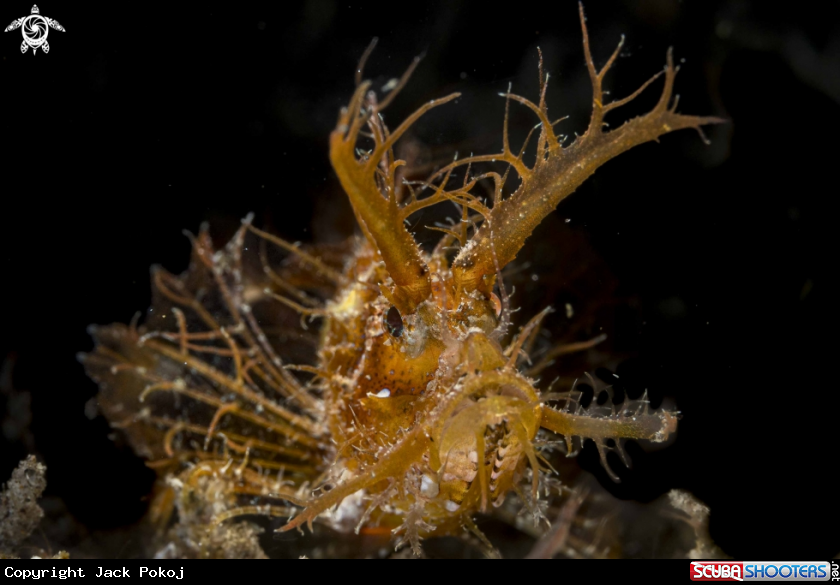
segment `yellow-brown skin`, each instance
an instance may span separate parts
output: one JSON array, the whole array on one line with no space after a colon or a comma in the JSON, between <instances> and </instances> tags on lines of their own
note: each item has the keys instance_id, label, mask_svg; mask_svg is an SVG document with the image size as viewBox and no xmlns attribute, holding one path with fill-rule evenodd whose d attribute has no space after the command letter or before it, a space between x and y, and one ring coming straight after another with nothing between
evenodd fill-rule
<instances>
[{"instance_id":1,"label":"yellow-brown skin","mask_svg":"<svg viewBox=\"0 0 840 585\"><path fill-rule=\"evenodd\" d=\"M339 444L347 444L353 456L345 462L345 467L386 489L389 483L377 481L369 470L386 459L381 452L392 445L400 445L408 433L416 447L403 450L386 465L385 476L403 481L402 475L416 475L415 479L438 486L439 495L426 503L429 521L453 516L444 506L462 503L468 486L476 476L476 462L468 460L476 445L476 434L490 424L498 424L505 419L503 411L482 406L482 415L489 412L491 419L477 429L468 422L457 422L457 414L475 403L469 398L443 414L440 422L449 422L443 429L435 429L438 419L431 414L466 376L503 367L506 361L499 343L492 339L497 320L488 302L476 302L460 309L452 305L454 289L451 276L442 257L430 259L430 297L414 314L403 319L403 329L396 335L384 324L390 304L371 283L383 284L387 276L380 266L360 263L365 267L347 291L326 307L327 319L322 333L321 358L323 371L343 373L330 380L328 410L332 434ZM534 415L528 417L530 440L536 431L534 423L536 410L533 405ZM365 244L356 257L371 256L371 248ZM529 396L520 396L522 405L537 397L529 387ZM415 502L421 487L415 485L417 493L405 500L406 507ZM491 386L480 388L479 394L493 394ZM434 444L435 438L445 451L443 456ZM446 461L442 468L437 465L443 457Z\"/></svg>"},{"instance_id":2,"label":"yellow-brown skin","mask_svg":"<svg viewBox=\"0 0 840 585\"><path fill-rule=\"evenodd\" d=\"M282 531L323 518L342 528L378 525L395 529L418 552L420 536L476 529L470 516L499 504L512 489L535 500L543 471L534 441L540 428L562 435L570 449L573 437L595 440L604 464L609 439L665 440L676 427L677 414L668 411L650 412L643 403L608 414L578 409L568 394L563 409L549 407L533 381L518 371L523 346L538 330L546 311L534 316L506 346L510 312L503 286L496 296L497 277L543 218L600 166L623 151L677 129L694 128L720 120L677 114L670 101L676 70L668 53L663 92L653 111L604 133L604 114L634 98L650 81L629 97L604 105L601 83L622 45L599 72L593 64L581 8L585 53L593 88L593 112L588 131L565 149L553 132L545 103L547 79L540 64L541 94L538 104L509 93L504 96L531 108L541 121L535 166L529 167L509 147L505 117L502 152L453 162L427 179L428 197L402 200L393 145L425 111L456 98L457 94L427 104L390 133L379 114L397 90L379 105L367 82L360 84L330 138L330 160L351 203L364 237L338 270L327 261L250 226L249 220L224 251L214 252L205 231L195 239L193 265L181 279L156 271L155 329L116 326L94 330L98 349L82 361L103 390L99 401L111 422L125 428L133 445L166 477L179 476L179 511L200 493L203 477L221 481L215 523L243 514L291 515L291 507L272 504L278 500L302 508ZM269 344L254 310L275 298L308 317L323 317L316 366L286 366ZM243 271L243 240L251 233L292 253L313 279L331 283L321 307L295 286L296 271L275 273L261 255L268 284L259 284ZM448 230L434 252L424 254L404 226L405 220L422 208L446 201L456 202L462 209L460 228ZM490 172L466 179L460 188L448 184L454 169L490 161L505 162L521 180L513 195L503 197L505 176ZM471 193L482 178L496 185L492 207ZM373 135L373 149L358 156L359 136L363 129ZM165 520L174 500L171 485L160 499ZM316 376L304 384L288 370L300 369ZM244 497L263 497L266 505L236 505ZM444 250L459 243L459 254L450 263ZM479 225L470 236L467 225Z\"/></svg>"}]
</instances>

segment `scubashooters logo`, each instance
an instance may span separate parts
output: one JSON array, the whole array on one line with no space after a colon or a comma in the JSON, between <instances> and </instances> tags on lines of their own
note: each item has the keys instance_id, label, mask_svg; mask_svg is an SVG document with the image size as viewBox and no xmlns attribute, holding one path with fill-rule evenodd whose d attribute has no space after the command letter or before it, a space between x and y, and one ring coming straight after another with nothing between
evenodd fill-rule
<instances>
[{"instance_id":1,"label":"scubashooters logo","mask_svg":"<svg viewBox=\"0 0 840 585\"><path fill-rule=\"evenodd\" d=\"M39 47L45 53L49 53L50 47L47 41L48 32L50 28L63 32L66 30L55 20L42 16L37 5L33 5L30 15L17 19L5 28L4 32L8 32L21 28L23 37L23 41L20 47L22 53L25 53L31 47L34 55Z\"/></svg>"},{"instance_id":2,"label":"scubashooters logo","mask_svg":"<svg viewBox=\"0 0 840 585\"><path fill-rule=\"evenodd\" d=\"M830 562L753 562L731 561L692 561L690 568L690 580L695 581L784 581L791 582L814 581L829 581L832 577L832 568Z\"/></svg>"}]
</instances>

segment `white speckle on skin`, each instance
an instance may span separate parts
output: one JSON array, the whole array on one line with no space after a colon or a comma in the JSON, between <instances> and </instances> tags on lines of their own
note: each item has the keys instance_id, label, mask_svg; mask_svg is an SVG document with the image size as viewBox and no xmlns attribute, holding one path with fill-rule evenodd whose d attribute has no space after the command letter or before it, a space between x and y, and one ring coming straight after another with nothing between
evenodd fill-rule
<instances>
[{"instance_id":1,"label":"white speckle on skin","mask_svg":"<svg viewBox=\"0 0 840 585\"><path fill-rule=\"evenodd\" d=\"M427 474L424 474L421 479L421 486L420 490L422 495L428 498L432 498L436 497L439 493L439 485L432 477Z\"/></svg>"},{"instance_id":2,"label":"white speckle on skin","mask_svg":"<svg viewBox=\"0 0 840 585\"><path fill-rule=\"evenodd\" d=\"M325 517L334 528L346 531L356 525L364 510L366 505L364 501L365 494L364 489L350 496L346 497L334 511L326 513Z\"/></svg>"}]
</instances>

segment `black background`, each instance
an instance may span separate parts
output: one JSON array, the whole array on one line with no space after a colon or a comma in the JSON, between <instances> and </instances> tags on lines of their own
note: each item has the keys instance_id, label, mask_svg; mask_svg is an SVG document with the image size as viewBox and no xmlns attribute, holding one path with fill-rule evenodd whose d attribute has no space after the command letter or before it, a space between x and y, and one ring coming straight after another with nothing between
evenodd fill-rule
<instances>
[{"instance_id":1,"label":"black background","mask_svg":"<svg viewBox=\"0 0 840 585\"><path fill-rule=\"evenodd\" d=\"M347 234L349 213L327 161L327 138L340 107L352 92L355 63L372 36L381 39L366 71L379 84L401 73L415 54L426 53L410 85L387 113L392 124L427 100L458 90L465 95L419 124L420 141L485 152L499 147L504 101L495 95L512 82L515 92L536 97L536 46L542 47L550 73L549 107L556 116L570 114L567 131L585 129L590 95L583 62L575 1L521 2L493 9L488 2L359 3L325 1L183 7L115 2L99 7L68 2L40 4L41 13L62 22L68 32L49 32L50 54L19 54L20 31L0 34L0 110L3 119L0 197L0 358L13 365L13 387L31 393L32 441L21 434L0 444L0 477L5 478L24 453L33 449L48 466L48 493L90 530L109 531L139 519L153 476L122 444L112 442L104 418L87 419L84 406L97 390L74 357L92 346L84 328L90 323L126 322L149 303L148 267L156 262L177 273L185 267L190 246L181 232L208 220L221 241L246 213L290 240L336 241ZM676 83L682 113L725 115L731 123L708 130L708 148L691 131L668 136L608 164L556 212L584 229L623 287L640 298L640 318L616 333L637 356L626 369L636 381L673 398L684 415L677 444L644 460L619 486L604 484L619 497L648 501L673 487L687 488L712 507L711 535L727 553L741 559L818 559L840 553L837 496L836 290L832 282L838 128L840 123L840 5L834 2L779 4L752 0L629 0L586 3L596 62L603 63L622 32L628 41L611 82L615 96L624 96L661 67L669 45L686 61ZM10 22L31 10L27 3L4 2L0 19ZM511 121L520 130L536 122L517 109ZM656 98L654 88L646 100L625 115L638 114ZM7 392L0 400L20 418Z\"/></svg>"}]
</instances>

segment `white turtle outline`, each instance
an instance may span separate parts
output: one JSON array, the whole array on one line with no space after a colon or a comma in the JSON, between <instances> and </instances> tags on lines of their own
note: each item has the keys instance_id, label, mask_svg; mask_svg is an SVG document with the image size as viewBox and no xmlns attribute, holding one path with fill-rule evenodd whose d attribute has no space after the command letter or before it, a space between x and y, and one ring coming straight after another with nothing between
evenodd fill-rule
<instances>
[{"instance_id":1,"label":"white turtle outline","mask_svg":"<svg viewBox=\"0 0 840 585\"><path fill-rule=\"evenodd\" d=\"M45 54L48 53L50 48L47 39L49 28L52 28L61 32L65 32L65 28L55 20L41 15L37 5L33 5L30 15L17 19L5 28L4 32L8 32L18 28L22 28L23 41L20 48L22 53L25 53L30 46L33 50L33 55L36 54L38 48L41 48ZM43 36L36 38L27 34L27 29L32 30L34 26L39 31L38 23L43 23Z\"/></svg>"}]
</instances>

